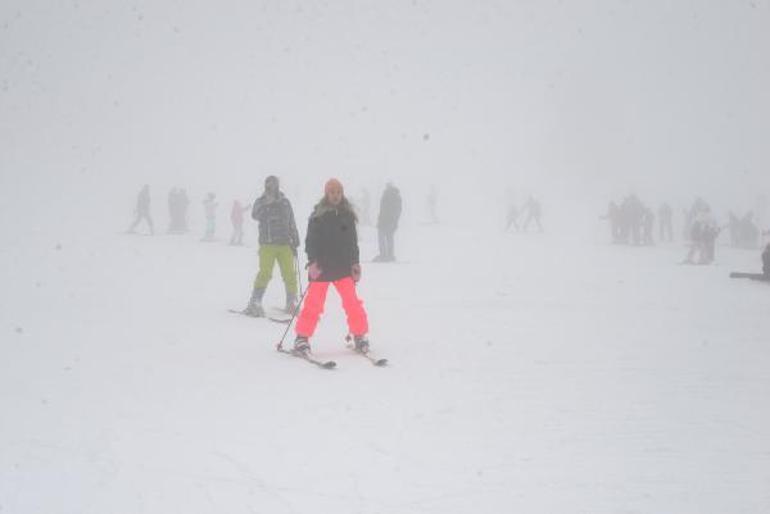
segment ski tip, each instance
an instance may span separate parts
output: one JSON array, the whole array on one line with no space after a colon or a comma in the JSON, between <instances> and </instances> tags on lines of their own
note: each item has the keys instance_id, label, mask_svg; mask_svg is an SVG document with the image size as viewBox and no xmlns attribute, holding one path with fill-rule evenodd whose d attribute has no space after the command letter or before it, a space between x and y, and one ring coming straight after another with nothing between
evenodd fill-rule
<instances>
[{"instance_id":1,"label":"ski tip","mask_svg":"<svg viewBox=\"0 0 770 514\"><path fill-rule=\"evenodd\" d=\"M334 369L336 366L336 362L334 361L327 361L321 364L321 366L322 368L327 369Z\"/></svg>"},{"instance_id":2,"label":"ski tip","mask_svg":"<svg viewBox=\"0 0 770 514\"><path fill-rule=\"evenodd\" d=\"M263 317L264 316L258 316L252 315L247 313L242 310L231 309L227 309L228 312L231 313L240 315L256 319Z\"/></svg>"}]
</instances>

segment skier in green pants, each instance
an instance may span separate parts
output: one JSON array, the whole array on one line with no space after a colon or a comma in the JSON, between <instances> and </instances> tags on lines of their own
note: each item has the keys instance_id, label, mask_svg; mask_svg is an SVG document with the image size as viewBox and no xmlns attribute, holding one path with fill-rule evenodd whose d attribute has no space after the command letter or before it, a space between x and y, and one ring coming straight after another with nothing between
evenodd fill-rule
<instances>
[{"instance_id":1,"label":"skier in green pants","mask_svg":"<svg viewBox=\"0 0 770 514\"><path fill-rule=\"evenodd\" d=\"M259 223L259 271L255 280L249 304L242 312L253 317L265 317L262 299L268 284L272 278L274 266L277 260L286 291L286 303L285 310L292 314L297 307L297 296L298 288L295 261L299 244L299 237L291 204L280 190L278 177L270 176L264 182L265 192L254 202L251 217Z\"/></svg>"}]
</instances>

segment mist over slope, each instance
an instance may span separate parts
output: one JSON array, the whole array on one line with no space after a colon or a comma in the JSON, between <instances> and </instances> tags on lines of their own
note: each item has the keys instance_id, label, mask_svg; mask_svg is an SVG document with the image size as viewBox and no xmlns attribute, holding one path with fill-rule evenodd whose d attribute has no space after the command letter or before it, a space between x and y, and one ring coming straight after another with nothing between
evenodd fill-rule
<instances>
[{"instance_id":1,"label":"mist over slope","mask_svg":"<svg viewBox=\"0 0 770 514\"><path fill-rule=\"evenodd\" d=\"M229 195L253 194L267 173L277 173L293 186L316 192L327 176L339 176L353 191L365 186L377 191L389 179L422 197L432 184L440 184L453 205L470 196L486 203L495 190L510 188L520 195L535 194L572 200L565 210L633 191L643 196L683 203L700 194L715 203L747 204L768 188L768 152L763 139L770 117L768 56L770 8L767 2L735 2L728 6L691 1L663 5L658 3L464 2L399 1L381 5L352 2L235 2L189 5L161 2L108 5L97 2L4 2L0 9L0 178L6 202L56 202L58 198L108 197L101 209L129 200L142 183L155 184L161 192L181 184L203 196L208 189Z\"/></svg>"}]
</instances>

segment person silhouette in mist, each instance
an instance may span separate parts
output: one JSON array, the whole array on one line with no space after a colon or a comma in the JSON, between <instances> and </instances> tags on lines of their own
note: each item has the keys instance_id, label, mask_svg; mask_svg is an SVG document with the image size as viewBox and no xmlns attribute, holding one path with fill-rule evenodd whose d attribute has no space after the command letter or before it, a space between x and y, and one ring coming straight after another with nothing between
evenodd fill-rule
<instances>
[{"instance_id":1,"label":"person silhouette in mist","mask_svg":"<svg viewBox=\"0 0 770 514\"><path fill-rule=\"evenodd\" d=\"M248 205L244 206L239 200L234 200L231 210L231 214L230 216L233 229L229 245L234 246L243 246L243 235L244 213L252 207Z\"/></svg>"},{"instance_id":2,"label":"person silhouette in mist","mask_svg":"<svg viewBox=\"0 0 770 514\"><path fill-rule=\"evenodd\" d=\"M505 229L506 233L512 225L517 232L521 229L517 221L519 214L519 210L514 201L510 200L506 213L506 222Z\"/></svg>"},{"instance_id":3,"label":"person silhouette in mist","mask_svg":"<svg viewBox=\"0 0 770 514\"><path fill-rule=\"evenodd\" d=\"M641 243L649 246L654 244L653 231L654 233L655 216L651 208L644 206L642 212L641 225L642 229L641 234Z\"/></svg>"},{"instance_id":4,"label":"person silhouette in mist","mask_svg":"<svg viewBox=\"0 0 770 514\"><path fill-rule=\"evenodd\" d=\"M379 215L377 224L378 232L379 254L374 259L375 262L390 262L395 261L395 251L394 236L398 226L402 210L402 202L399 190L390 182L388 182L381 198Z\"/></svg>"},{"instance_id":5,"label":"person silhouette in mist","mask_svg":"<svg viewBox=\"0 0 770 514\"><path fill-rule=\"evenodd\" d=\"M216 225L216 212L218 205L215 193L209 192L206 198L203 202L204 209L206 220L206 231L201 241L213 241L215 237Z\"/></svg>"},{"instance_id":6,"label":"person silhouette in mist","mask_svg":"<svg viewBox=\"0 0 770 514\"><path fill-rule=\"evenodd\" d=\"M148 184L145 184L138 193L135 210L135 219L131 226L127 230L128 233L134 233L136 228L142 220L146 220L149 227L150 233L152 236L154 233L154 227L150 211L150 188Z\"/></svg>"},{"instance_id":7,"label":"person silhouette in mist","mask_svg":"<svg viewBox=\"0 0 770 514\"><path fill-rule=\"evenodd\" d=\"M439 223L437 212L438 196L438 192L437 187L434 185L430 187L426 200L428 211L429 219L429 223L435 224Z\"/></svg>"},{"instance_id":8,"label":"person silhouette in mist","mask_svg":"<svg viewBox=\"0 0 770 514\"><path fill-rule=\"evenodd\" d=\"M666 241L671 242L673 239L673 210L668 203L664 202L658 210L659 230L659 239L661 242Z\"/></svg>"},{"instance_id":9,"label":"person silhouette in mist","mask_svg":"<svg viewBox=\"0 0 770 514\"><path fill-rule=\"evenodd\" d=\"M541 222L542 211L541 204L533 196L529 196L524 208L527 214L527 217L522 227L524 231L527 231L529 224L534 221L539 232L543 232L543 228Z\"/></svg>"}]
</instances>

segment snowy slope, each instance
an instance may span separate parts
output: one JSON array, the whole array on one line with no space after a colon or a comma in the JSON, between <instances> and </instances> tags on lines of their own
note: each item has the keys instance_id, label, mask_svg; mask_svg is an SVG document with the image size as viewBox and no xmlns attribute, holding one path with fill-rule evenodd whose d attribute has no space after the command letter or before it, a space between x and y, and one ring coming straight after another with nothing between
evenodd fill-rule
<instances>
[{"instance_id":1,"label":"snowy slope","mask_svg":"<svg viewBox=\"0 0 770 514\"><path fill-rule=\"evenodd\" d=\"M78 234L41 231L13 238L0 249L0 413L0 512L5 513L453 513L762 513L770 509L770 416L765 406L770 388L770 288L765 284L728 280L729 270L758 268L757 254L719 249L717 266L677 266L684 252L680 245L635 249L537 234L519 235L443 226L405 227L398 244L403 264L366 264L360 290L370 315L372 346L393 363L381 370L344 350L344 316L333 292L313 344L317 355L338 361L338 370L322 371L273 351L283 327L226 313L245 302L256 267L255 249L198 243L196 236L130 236L85 230ZM279 306L283 290L276 273L266 303ZM362 254L374 256L374 232L362 229Z\"/></svg>"}]
</instances>

